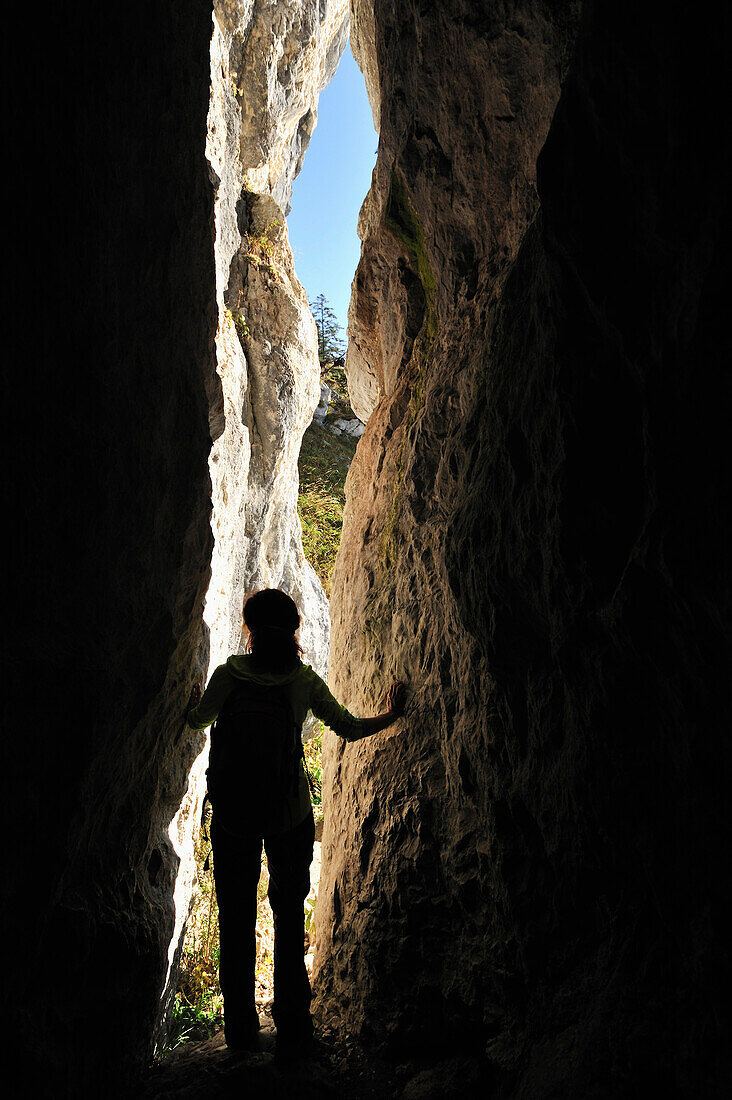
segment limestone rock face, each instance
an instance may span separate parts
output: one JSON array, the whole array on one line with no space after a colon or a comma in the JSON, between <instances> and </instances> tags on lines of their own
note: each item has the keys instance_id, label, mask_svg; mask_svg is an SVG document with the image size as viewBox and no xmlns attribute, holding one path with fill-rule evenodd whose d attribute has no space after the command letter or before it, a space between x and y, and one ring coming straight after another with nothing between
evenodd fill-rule
<instances>
[{"instance_id":1,"label":"limestone rock face","mask_svg":"<svg viewBox=\"0 0 732 1100\"><path fill-rule=\"evenodd\" d=\"M222 381L223 403L212 407L212 432L216 440L211 456L214 508L215 547L206 619L211 631L212 664L239 648L242 600L249 590L266 585L285 587L299 604L304 622L302 640L308 660L323 673L327 662L329 622L327 601L312 570L304 558L296 509L298 456L301 437L318 403L320 382L316 331L302 287L296 279L285 224L292 184L316 121L318 94L331 78L347 41L349 14L345 0L323 3L220 2L215 5L211 57L211 100L207 152L216 183L216 271L220 323L217 338L218 371Z\"/></svg>"},{"instance_id":2,"label":"limestone rock face","mask_svg":"<svg viewBox=\"0 0 732 1100\"><path fill-rule=\"evenodd\" d=\"M365 429L365 425L357 418L348 418L350 419L336 418L330 423L329 428L334 434L339 435L344 434L355 439L360 438Z\"/></svg>"},{"instance_id":3,"label":"limestone rock face","mask_svg":"<svg viewBox=\"0 0 732 1100\"><path fill-rule=\"evenodd\" d=\"M284 211L289 214L292 183L302 166L303 158L316 124L318 96L333 76L348 39L349 9L346 0L226 0L214 2L215 35L221 38L222 101L228 99L227 118L238 134L239 156L252 189L270 194Z\"/></svg>"},{"instance_id":4,"label":"limestone rock face","mask_svg":"<svg viewBox=\"0 0 732 1100\"><path fill-rule=\"evenodd\" d=\"M313 420L319 424L322 424L328 412L328 407L330 403L332 394L332 390L324 381L321 386L319 403L313 415Z\"/></svg>"},{"instance_id":5,"label":"limestone rock face","mask_svg":"<svg viewBox=\"0 0 732 1100\"><path fill-rule=\"evenodd\" d=\"M360 213L358 231L363 244L349 309L347 373L353 408L365 422L382 396L393 392L401 369L420 358L420 344L435 337L438 269L451 282L441 291L454 313L492 286L516 256L525 229L537 211L536 159L551 121L579 4L565 5L559 19L547 5L519 5L506 16L467 6L463 17L448 8L414 18L407 7L399 6L387 20L374 0L355 0L354 17L354 54L365 75L372 106L389 94L389 115L382 119L374 183ZM429 209L423 222L421 204Z\"/></svg>"},{"instance_id":6,"label":"limestone rock face","mask_svg":"<svg viewBox=\"0 0 732 1100\"><path fill-rule=\"evenodd\" d=\"M693 1095L698 1066L713 1095L723 1073L713 1059L724 989L715 974L720 946L713 885L724 858L716 822L726 796L711 760L725 722L722 607L729 599L715 524L723 522L722 415L708 406L719 392L723 187L720 149L701 129L695 104L719 101L724 64L681 19L587 4L578 27L576 8L548 3L412 5L356 0L356 43L380 124L379 159L360 221L362 253L349 312L348 381L354 409L369 422L349 472L344 532L333 580L330 686L357 713L375 713L392 678L408 681L411 695L404 718L383 734L348 746L332 738L325 745L325 819L316 965L320 1011L350 1031L439 1059L458 1049L476 1053L496 1096L633 1096L658 1079L668 1094ZM680 86L676 75L702 56L705 70Z\"/></svg>"}]
</instances>

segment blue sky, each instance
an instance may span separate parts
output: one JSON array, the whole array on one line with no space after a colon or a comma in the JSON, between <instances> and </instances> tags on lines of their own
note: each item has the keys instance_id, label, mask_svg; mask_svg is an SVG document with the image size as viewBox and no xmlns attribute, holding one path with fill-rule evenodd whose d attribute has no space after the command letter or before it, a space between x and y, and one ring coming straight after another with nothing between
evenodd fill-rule
<instances>
[{"instance_id":1,"label":"blue sky","mask_svg":"<svg viewBox=\"0 0 732 1100\"><path fill-rule=\"evenodd\" d=\"M370 186L378 142L367 97L364 79L353 58L349 42L334 77L319 99L317 125L305 156L303 169L294 182L291 213L288 218L288 229L298 277L312 302L322 291L328 300L345 332L350 289L360 254L360 243L356 231L358 213Z\"/></svg>"}]
</instances>

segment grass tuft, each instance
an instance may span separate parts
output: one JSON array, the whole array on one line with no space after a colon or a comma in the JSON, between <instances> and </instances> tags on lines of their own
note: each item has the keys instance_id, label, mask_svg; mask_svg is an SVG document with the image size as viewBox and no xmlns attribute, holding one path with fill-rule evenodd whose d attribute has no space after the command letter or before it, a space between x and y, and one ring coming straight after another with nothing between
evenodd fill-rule
<instances>
[{"instance_id":1,"label":"grass tuft","mask_svg":"<svg viewBox=\"0 0 732 1100\"><path fill-rule=\"evenodd\" d=\"M304 553L319 578L329 599L331 588L331 578L342 530L346 475L356 449L356 441L349 437L335 435L326 428L314 423L308 427L303 438L299 461L299 483L298 510L302 527Z\"/></svg>"}]
</instances>

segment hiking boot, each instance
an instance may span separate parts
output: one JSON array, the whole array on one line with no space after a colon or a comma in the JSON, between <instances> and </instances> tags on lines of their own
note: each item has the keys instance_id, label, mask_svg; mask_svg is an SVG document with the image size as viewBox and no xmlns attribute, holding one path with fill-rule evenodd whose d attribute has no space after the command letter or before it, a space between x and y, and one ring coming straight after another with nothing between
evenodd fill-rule
<instances>
[{"instance_id":1,"label":"hiking boot","mask_svg":"<svg viewBox=\"0 0 732 1100\"><path fill-rule=\"evenodd\" d=\"M227 1021L225 1015L225 1037L227 1048L234 1052L255 1052L260 1050L259 1033L260 1026L258 1017L255 1012L247 1024L237 1019Z\"/></svg>"},{"instance_id":2,"label":"hiking boot","mask_svg":"<svg viewBox=\"0 0 732 1100\"><path fill-rule=\"evenodd\" d=\"M307 1059L315 1052L315 1041L312 1033L295 1035L282 1034L278 1032L276 1037L275 1050L275 1061L282 1066Z\"/></svg>"},{"instance_id":3,"label":"hiking boot","mask_svg":"<svg viewBox=\"0 0 732 1100\"><path fill-rule=\"evenodd\" d=\"M254 1032L247 1036L238 1036L234 1039L226 1038L226 1043L227 1049L233 1053L250 1052L260 1052L260 1042L258 1033Z\"/></svg>"}]
</instances>

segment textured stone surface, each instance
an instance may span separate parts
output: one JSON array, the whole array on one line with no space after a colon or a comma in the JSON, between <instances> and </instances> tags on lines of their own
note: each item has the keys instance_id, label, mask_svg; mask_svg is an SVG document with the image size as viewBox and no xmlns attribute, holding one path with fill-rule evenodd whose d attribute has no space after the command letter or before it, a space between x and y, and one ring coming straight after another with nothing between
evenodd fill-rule
<instances>
[{"instance_id":1,"label":"textured stone surface","mask_svg":"<svg viewBox=\"0 0 732 1100\"><path fill-rule=\"evenodd\" d=\"M383 394L392 394L401 370L420 356L413 346L421 327L425 338L433 339L438 302L454 311L488 292L515 256L527 225L536 211L535 164L552 116L578 4L561 5L556 17L550 5L513 5L504 13L466 2L415 15L409 5L398 5L388 18L378 19L375 32L354 36L354 53L364 72L372 105L389 96L389 114L382 119L374 183L361 211L358 229L363 245L349 309L347 372L353 409L365 422ZM380 6L372 0L356 0L354 26L370 27ZM409 207L417 206L419 223L413 225ZM405 234L415 239L405 251ZM393 232L383 233L385 218ZM440 276L450 282L437 287Z\"/></svg>"},{"instance_id":2,"label":"textured stone surface","mask_svg":"<svg viewBox=\"0 0 732 1100\"><path fill-rule=\"evenodd\" d=\"M206 668L206 640L201 617L211 555L208 406L217 385L214 355L213 195L204 154L209 91L210 8L201 3L153 3L114 12L67 9L39 20L32 55L43 80L27 82L27 60L16 78L28 88L17 131L7 135L19 165L45 167L20 187L7 250L16 282L10 305L19 342L8 353L17 367L12 377L11 474L4 481L8 511L17 526L6 577L19 597L4 638L6 769L17 810L3 875L5 980L15 993L6 1039L21 1063L28 1094L57 1097L129 1094L130 1079L146 1064L166 970L166 953L174 922L173 887L178 861L167 832L187 787L189 767L200 749L200 736L183 729L183 712L192 680ZM9 41L21 41L28 30L8 26Z\"/></svg>"},{"instance_id":3,"label":"textured stone surface","mask_svg":"<svg viewBox=\"0 0 732 1100\"><path fill-rule=\"evenodd\" d=\"M327 3L223 2L215 5L211 58L211 103L207 152L216 183L216 271L220 322L217 337L218 372L222 380L223 406L212 410L212 431L216 440L211 457L216 541L206 619L212 633L212 663L239 647L242 598L253 588L269 585L285 587L299 603L304 619L302 638L308 660L324 672L328 649L328 606L317 579L304 558L296 509L297 461L301 437L318 403L320 378L316 332L304 292L295 275L285 223L291 188L316 121L318 93L332 77L347 40L349 13L345 0Z\"/></svg>"},{"instance_id":4,"label":"textured stone surface","mask_svg":"<svg viewBox=\"0 0 732 1100\"><path fill-rule=\"evenodd\" d=\"M328 427L334 434L339 435L344 434L357 439L364 433L365 425L356 417L347 419L341 418L336 418L329 422Z\"/></svg>"},{"instance_id":5,"label":"textured stone surface","mask_svg":"<svg viewBox=\"0 0 732 1100\"><path fill-rule=\"evenodd\" d=\"M219 59L223 81L221 102L228 105L218 121L235 128L241 161L253 191L270 194L287 215L290 207L292 183L300 169L317 120L317 97L333 76L348 39L349 11L347 0L217 0L214 4L215 32L225 47Z\"/></svg>"},{"instance_id":6,"label":"textured stone surface","mask_svg":"<svg viewBox=\"0 0 732 1100\"><path fill-rule=\"evenodd\" d=\"M299 603L305 623L302 636L307 658L324 672L328 650L328 603L303 555L297 512L297 458L302 434L318 404L320 379L316 332L305 293L296 278L285 225L291 187L316 121L318 94L332 76L347 40L349 13L344 0L324 4L225 0L215 6L211 58L211 103L207 151L216 183L216 271L220 322L217 337L218 372L222 381L223 405L212 410L212 432L216 440L211 456L214 508L215 547L206 619L211 631L212 664L239 647L242 599L249 590L265 585L284 586Z\"/></svg>"},{"instance_id":7,"label":"textured stone surface","mask_svg":"<svg viewBox=\"0 0 732 1100\"><path fill-rule=\"evenodd\" d=\"M332 394L332 390L327 384L323 382L320 389L320 397L318 405L313 415L313 421L321 425L326 417Z\"/></svg>"},{"instance_id":8,"label":"textured stone surface","mask_svg":"<svg viewBox=\"0 0 732 1100\"><path fill-rule=\"evenodd\" d=\"M534 1097L641 1096L654 1086L674 1096L721 1093L722 939L715 883L722 867L726 768L723 616L730 592L721 572L723 425L717 409L727 338L720 323L725 203L719 144L704 129L695 105L719 101L723 67L717 46L674 16L587 5L574 55L571 9L559 4L396 6L358 2L356 25L376 27L366 78L379 80L380 149L374 185L360 218L363 249L350 310L349 388L357 413L370 418L349 475L343 540L333 579L331 685L358 714L371 712L393 677L408 680L412 693L405 718L373 741L325 746L326 806L316 962L321 1012L355 1033L440 1058L461 1047L483 1057L496 1095Z\"/></svg>"}]
</instances>

